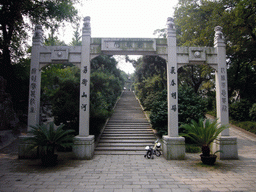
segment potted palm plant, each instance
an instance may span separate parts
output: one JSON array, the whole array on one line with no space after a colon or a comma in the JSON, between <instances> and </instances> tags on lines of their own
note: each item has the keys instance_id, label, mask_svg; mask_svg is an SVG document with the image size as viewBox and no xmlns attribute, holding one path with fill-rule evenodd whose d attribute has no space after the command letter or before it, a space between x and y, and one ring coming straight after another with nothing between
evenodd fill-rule
<instances>
[{"instance_id":1,"label":"potted palm plant","mask_svg":"<svg viewBox=\"0 0 256 192\"><path fill-rule=\"evenodd\" d=\"M47 125L43 124L41 125L31 126L32 129L27 133L32 134L32 137L27 138L31 143L31 145L30 150L35 149L39 149L40 151L42 163L47 166L56 165L58 156L59 155L55 154L56 147L60 146L64 147L68 147L72 146L73 142L73 137L75 137L71 134L75 132L74 130L64 130L63 128L63 124L58 127L55 130L54 126L54 122L50 122L48 127Z\"/></svg>"},{"instance_id":2,"label":"potted palm plant","mask_svg":"<svg viewBox=\"0 0 256 192\"><path fill-rule=\"evenodd\" d=\"M199 119L198 124L196 121L192 120L190 124L184 124L180 127L186 131L180 134L183 136L189 138L199 145L201 146L201 152L202 150L201 159L204 164L212 165L215 163L217 156L214 154L221 151L217 151L213 154L211 154L210 147L211 143L216 139L221 132L227 128L229 127L225 125L221 125L216 121L218 120L212 120L206 119L205 121L203 118Z\"/></svg>"}]
</instances>

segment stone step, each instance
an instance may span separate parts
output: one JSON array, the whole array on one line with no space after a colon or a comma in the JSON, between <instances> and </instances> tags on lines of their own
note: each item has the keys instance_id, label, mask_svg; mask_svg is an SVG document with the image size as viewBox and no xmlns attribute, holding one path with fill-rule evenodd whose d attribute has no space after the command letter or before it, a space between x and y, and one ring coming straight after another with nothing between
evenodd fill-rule
<instances>
[{"instance_id":1,"label":"stone step","mask_svg":"<svg viewBox=\"0 0 256 192\"><path fill-rule=\"evenodd\" d=\"M98 147L94 150L97 151L106 151L104 150L113 151L146 151L145 148L147 146L139 147L134 147L124 146L110 147L106 147L96 146Z\"/></svg>"},{"instance_id":2,"label":"stone step","mask_svg":"<svg viewBox=\"0 0 256 192\"><path fill-rule=\"evenodd\" d=\"M97 155L143 155L147 152L145 151L119 151L115 150L117 151L95 151L94 154Z\"/></svg>"},{"instance_id":3,"label":"stone step","mask_svg":"<svg viewBox=\"0 0 256 192\"><path fill-rule=\"evenodd\" d=\"M100 140L95 150L95 154L106 155L141 155L146 153L145 147L149 145L153 145L156 138L151 128L150 124L146 118L138 102L134 96L134 93L130 92L124 92L122 96L116 106L113 114L106 126L104 131L101 136Z\"/></svg>"},{"instance_id":4,"label":"stone step","mask_svg":"<svg viewBox=\"0 0 256 192\"><path fill-rule=\"evenodd\" d=\"M114 133L118 132L119 133L134 133L132 132L140 133L144 133L148 132L148 133L152 134L152 130L148 129L144 128L146 129L137 128L139 129L124 129L118 128L114 129L112 128L108 128L107 130L106 128L104 132L107 133L113 132Z\"/></svg>"},{"instance_id":5,"label":"stone step","mask_svg":"<svg viewBox=\"0 0 256 192\"><path fill-rule=\"evenodd\" d=\"M143 140L141 141L146 140L154 140L157 138L153 135L143 136L136 137L132 136L122 136L122 135L117 137L115 136L111 136L105 135L100 138L102 139L117 140Z\"/></svg>"},{"instance_id":6,"label":"stone step","mask_svg":"<svg viewBox=\"0 0 256 192\"><path fill-rule=\"evenodd\" d=\"M119 140L121 139L101 139L101 142L99 143L143 143L143 144L147 143L154 144L154 141L156 140L152 139L152 141L149 139L143 140L139 139L141 140L132 139L128 140L123 139Z\"/></svg>"},{"instance_id":7,"label":"stone step","mask_svg":"<svg viewBox=\"0 0 256 192\"><path fill-rule=\"evenodd\" d=\"M119 143L109 143L111 142L107 143L101 143L103 142L99 143L97 147L99 148L100 147L112 147L110 148L115 147L113 148L118 147L124 147L128 148L129 147L137 147L135 148L140 147L138 148L144 147L144 148L149 145L154 145L150 142L144 143L136 143L138 142L134 143L123 143L125 142Z\"/></svg>"},{"instance_id":8,"label":"stone step","mask_svg":"<svg viewBox=\"0 0 256 192\"><path fill-rule=\"evenodd\" d=\"M131 137L135 138L139 136L139 137L143 138L141 137L147 137L152 135L152 133L148 132L135 132L137 131L133 132L108 132L104 131L104 134L103 132L102 137L118 137L116 138L125 137Z\"/></svg>"}]
</instances>

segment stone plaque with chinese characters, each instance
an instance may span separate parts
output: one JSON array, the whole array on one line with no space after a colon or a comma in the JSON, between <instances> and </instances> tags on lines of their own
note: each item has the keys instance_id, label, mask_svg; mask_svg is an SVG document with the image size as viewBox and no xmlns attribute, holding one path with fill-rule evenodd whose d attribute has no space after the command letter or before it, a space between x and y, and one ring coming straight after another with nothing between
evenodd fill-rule
<instances>
[{"instance_id":1,"label":"stone plaque with chinese characters","mask_svg":"<svg viewBox=\"0 0 256 192\"><path fill-rule=\"evenodd\" d=\"M150 51L155 52L156 50L156 43L155 39L143 38L103 38L101 44L101 50L104 51Z\"/></svg>"}]
</instances>

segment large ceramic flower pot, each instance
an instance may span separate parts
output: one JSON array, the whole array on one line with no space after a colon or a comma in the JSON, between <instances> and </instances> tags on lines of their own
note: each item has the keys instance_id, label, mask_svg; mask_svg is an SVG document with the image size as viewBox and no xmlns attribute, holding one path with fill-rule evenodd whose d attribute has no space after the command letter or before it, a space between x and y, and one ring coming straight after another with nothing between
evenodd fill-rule
<instances>
[{"instance_id":1,"label":"large ceramic flower pot","mask_svg":"<svg viewBox=\"0 0 256 192\"><path fill-rule=\"evenodd\" d=\"M202 154L200 155L202 163L208 165L214 165L214 164L216 161L217 156L215 155L210 154L209 156L203 156Z\"/></svg>"}]
</instances>

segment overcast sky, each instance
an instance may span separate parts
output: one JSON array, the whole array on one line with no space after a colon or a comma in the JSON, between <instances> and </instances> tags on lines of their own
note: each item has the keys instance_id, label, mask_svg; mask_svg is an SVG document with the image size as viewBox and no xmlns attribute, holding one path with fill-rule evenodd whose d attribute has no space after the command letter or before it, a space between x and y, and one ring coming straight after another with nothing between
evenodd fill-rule
<instances>
[{"instance_id":1,"label":"overcast sky","mask_svg":"<svg viewBox=\"0 0 256 192\"><path fill-rule=\"evenodd\" d=\"M81 4L77 5L77 8L81 17L90 16L91 18L91 37L127 37L135 38L133 37L142 38L154 38L153 32L157 29L161 29L166 27L166 22L168 17L172 17L174 12L174 8L177 4L179 0L81 0ZM60 35L64 38L65 42L68 43L71 41L74 29L70 27L66 27ZM132 73L133 69L130 64L126 64L122 62L120 62L119 66L121 70L123 70L128 73Z\"/></svg>"}]
</instances>

